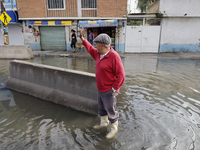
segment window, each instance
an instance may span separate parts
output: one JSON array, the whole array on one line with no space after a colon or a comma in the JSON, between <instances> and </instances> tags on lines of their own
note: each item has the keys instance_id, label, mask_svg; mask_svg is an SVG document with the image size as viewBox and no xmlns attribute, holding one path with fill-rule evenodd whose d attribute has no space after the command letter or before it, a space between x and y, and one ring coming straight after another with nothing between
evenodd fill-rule
<instances>
[{"instance_id":1,"label":"window","mask_svg":"<svg viewBox=\"0 0 200 150\"><path fill-rule=\"evenodd\" d=\"M48 0L48 8L51 9L64 9L65 8L64 5L64 0Z\"/></svg>"},{"instance_id":2,"label":"window","mask_svg":"<svg viewBox=\"0 0 200 150\"><path fill-rule=\"evenodd\" d=\"M82 8L97 8L97 0L82 0Z\"/></svg>"}]
</instances>

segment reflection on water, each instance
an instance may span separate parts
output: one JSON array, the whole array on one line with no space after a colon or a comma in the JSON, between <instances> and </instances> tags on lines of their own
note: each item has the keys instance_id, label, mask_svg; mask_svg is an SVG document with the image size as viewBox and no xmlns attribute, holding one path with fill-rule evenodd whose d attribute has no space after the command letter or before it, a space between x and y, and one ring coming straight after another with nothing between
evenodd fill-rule
<instances>
[{"instance_id":1,"label":"reflection on water","mask_svg":"<svg viewBox=\"0 0 200 150\"><path fill-rule=\"evenodd\" d=\"M29 60L31 62L43 64L53 66L65 68L74 70L78 70L86 72L94 73L95 71L95 62L91 57L90 59L84 58L67 58L63 57L65 58L56 57L52 58L38 57L33 58L35 59Z\"/></svg>"},{"instance_id":2,"label":"reflection on water","mask_svg":"<svg viewBox=\"0 0 200 150\"><path fill-rule=\"evenodd\" d=\"M198 150L200 146L200 75L200 60L174 59L159 59L155 56L151 55L137 55L129 54L123 61L124 67L126 74L126 79L118 97L117 109L120 113L119 126L119 131L115 138L108 141L105 137L109 129L103 129L97 132L91 127L99 121L98 117L73 110L50 102L44 101L34 97L16 92L7 90L5 86L9 76L8 67L9 61L0 60L0 79L1 83L0 96L9 92L13 95L15 106L10 106L8 100L0 101L0 145L1 149L76 149L86 149L91 150L96 149L100 150L104 149L139 150L173 150L177 149L184 150ZM95 73L95 63L93 59L81 58L44 58L36 57L32 62L38 63L71 69L85 71Z\"/></svg>"}]
</instances>

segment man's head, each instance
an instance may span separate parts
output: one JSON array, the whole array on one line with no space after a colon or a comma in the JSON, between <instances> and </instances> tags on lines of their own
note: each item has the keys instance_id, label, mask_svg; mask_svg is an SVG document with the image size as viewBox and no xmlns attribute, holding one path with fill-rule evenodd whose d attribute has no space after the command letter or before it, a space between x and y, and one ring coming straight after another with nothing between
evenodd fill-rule
<instances>
[{"instance_id":1,"label":"man's head","mask_svg":"<svg viewBox=\"0 0 200 150\"><path fill-rule=\"evenodd\" d=\"M104 54L105 53L109 50L110 50L111 41L110 37L106 34L102 33L104 34L99 34L94 40L95 44L96 42L96 47L99 53Z\"/></svg>"}]
</instances>

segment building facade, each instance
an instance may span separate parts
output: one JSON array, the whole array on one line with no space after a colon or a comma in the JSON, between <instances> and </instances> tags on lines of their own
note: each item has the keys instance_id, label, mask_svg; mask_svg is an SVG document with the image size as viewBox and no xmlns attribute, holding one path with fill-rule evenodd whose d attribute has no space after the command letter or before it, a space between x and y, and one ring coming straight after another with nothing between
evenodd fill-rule
<instances>
[{"instance_id":1,"label":"building facade","mask_svg":"<svg viewBox=\"0 0 200 150\"><path fill-rule=\"evenodd\" d=\"M126 47L125 52L130 53L155 53L176 52L200 52L200 27L199 29L200 23L200 8L199 10L200 5L199 1L193 0L180 0L176 1L172 0L156 0L152 5L147 8L147 13L143 14L138 14L134 13L129 15L127 20L128 24L126 28ZM135 25L130 25L130 20Z\"/></svg>"},{"instance_id":2,"label":"building facade","mask_svg":"<svg viewBox=\"0 0 200 150\"><path fill-rule=\"evenodd\" d=\"M161 0L160 3L159 9L159 13L163 15L161 27L161 35L159 53L165 52L200 52L200 27L200 2L197 0L181 0L177 1L171 0Z\"/></svg>"},{"instance_id":3,"label":"building facade","mask_svg":"<svg viewBox=\"0 0 200 150\"><path fill-rule=\"evenodd\" d=\"M107 1L103 0L37 0L37 2L34 0L17 0L17 4L19 16L19 20L23 21L24 33L24 41L25 45L29 45L33 50L72 50L70 46L71 40L71 29L75 29L77 37L78 35L78 30L80 27L84 27L85 34L84 35L87 40L89 37L89 29L95 34L93 35L96 36L101 33L107 33L111 37L112 41L112 47L121 52L124 52L125 48L125 30L127 11L127 0L111 0ZM81 43L79 38L77 43Z\"/></svg>"}]
</instances>

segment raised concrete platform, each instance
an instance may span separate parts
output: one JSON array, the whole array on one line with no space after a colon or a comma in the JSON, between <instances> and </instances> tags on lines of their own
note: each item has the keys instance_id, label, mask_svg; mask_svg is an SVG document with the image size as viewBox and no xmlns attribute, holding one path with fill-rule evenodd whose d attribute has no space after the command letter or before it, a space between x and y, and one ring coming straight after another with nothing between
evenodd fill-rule
<instances>
[{"instance_id":1,"label":"raised concrete platform","mask_svg":"<svg viewBox=\"0 0 200 150\"><path fill-rule=\"evenodd\" d=\"M96 115L98 114L97 96L97 92L95 75L91 73L84 72L66 69L44 65L17 60L12 60L9 67L10 73L10 77L7 83L6 87L13 90L34 96L49 101L76 109L85 112Z\"/></svg>"},{"instance_id":2,"label":"raised concrete platform","mask_svg":"<svg viewBox=\"0 0 200 150\"><path fill-rule=\"evenodd\" d=\"M33 54L31 48L27 45L0 45L0 59L29 59L33 58Z\"/></svg>"}]
</instances>

